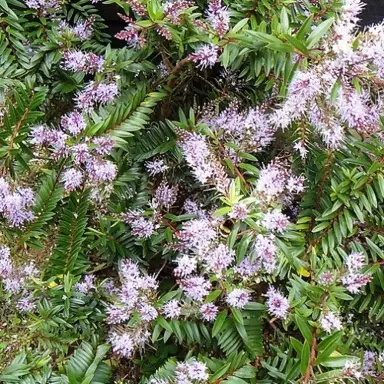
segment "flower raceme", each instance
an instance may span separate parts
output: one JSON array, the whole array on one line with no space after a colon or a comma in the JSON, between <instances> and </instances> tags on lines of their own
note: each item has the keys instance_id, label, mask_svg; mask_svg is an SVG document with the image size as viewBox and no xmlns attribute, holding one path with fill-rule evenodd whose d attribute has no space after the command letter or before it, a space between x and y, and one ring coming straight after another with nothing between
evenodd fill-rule
<instances>
[{"instance_id":1,"label":"flower raceme","mask_svg":"<svg viewBox=\"0 0 384 384\"><path fill-rule=\"evenodd\" d=\"M373 95L370 91L371 86L375 88L375 83L382 82L382 62L381 58L384 51L382 41L383 25L372 26L368 30L362 43L354 46L356 28L363 4L358 0L346 0L341 11L341 16L335 24L329 39L324 40L324 58L311 66L306 70L299 70L289 86L287 97L271 116L271 120L278 127L285 129L296 122L305 121L309 123L321 137L327 147L332 149L339 148L344 144L348 130L355 130L363 136L379 134L381 130L379 117L383 110L383 104L380 97ZM362 87L357 89L353 85L357 81L361 81ZM367 77L373 80L370 84L361 80ZM296 146L297 150L303 151L301 146Z\"/></svg>"},{"instance_id":2,"label":"flower raceme","mask_svg":"<svg viewBox=\"0 0 384 384\"><path fill-rule=\"evenodd\" d=\"M145 167L147 171L150 176L154 176L163 173L169 169L169 166L166 164L165 163L163 159L156 159L158 160L149 161L145 163Z\"/></svg>"},{"instance_id":3,"label":"flower raceme","mask_svg":"<svg viewBox=\"0 0 384 384\"><path fill-rule=\"evenodd\" d=\"M347 269L347 273L342 278L342 283L350 293L359 293L362 287L363 287L372 280L372 276L368 275L365 275L360 272L365 263L365 258L363 254L358 252L353 252L349 254L345 262Z\"/></svg>"},{"instance_id":4,"label":"flower raceme","mask_svg":"<svg viewBox=\"0 0 384 384\"><path fill-rule=\"evenodd\" d=\"M6 218L10 226L15 227L20 227L34 219L34 215L32 208L34 201L34 192L29 188L18 187L14 189L4 178L0 178L0 214L5 218Z\"/></svg>"},{"instance_id":5,"label":"flower raceme","mask_svg":"<svg viewBox=\"0 0 384 384\"><path fill-rule=\"evenodd\" d=\"M217 35L221 38L228 32L230 25L229 26L230 21L230 17L228 7L224 6L221 0L210 0L208 4L207 17L210 24L213 29Z\"/></svg>"},{"instance_id":6,"label":"flower raceme","mask_svg":"<svg viewBox=\"0 0 384 384\"><path fill-rule=\"evenodd\" d=\"M86 139L75 144L75 140L82 134L86 127L86 122L84 117L79 111L74 111L64 115L61 119L60 129L55 129L40 125L33 127L31 131L31 143L35 145L39 152L47 148L51 151L52 158L56 160L61 159L66 159L72 157L74 167L68 167L63 173L61 177L65 190L70 191L77 189L86 182L93 186L114 181L117 172L116 165L103 157L110 155L114 147L114 142L110 137L106 136L95 137L93 140Z\"/></svg>"},{"instance_id":7,"label":"flower raceme","mask_svg":"<svg viewBox=\"0 0 384 384\"><path fill-rule=\"evenodd\" d=\"M17 266L11 259L11 255L9 247L2 246L0 249L0 281L3 283L5 292L13 294L17 294L23 291L26 291L26 285L32 277L36 277L39 273L37 269L32 263L21 266ZM34 301L29 297L25 296L24 299L19 302L19 310L25 311L28 305L30 305L32 309L34 307L32 303Z\"/></svg>"},{"instance_id":8,"label":"flower raceme","mask_svg":"<svg viewBox=\"0 0 384 384\"><path fill-rule=\"evenodd\" d=\"M250 301L250 297L248 292L242 289L236 288L228 294L226 300L229 305L235 308L242 308Z\"/></svg>"},{"instance_id":9,"label":"flower raceme","mask_svg":"<svg viewBox=\"0 0 384 384\"><path fill-rule=\"evenodd\" d=\"M321 328L325 330L326 332L331 333L335 330L341 330L342 328L342 324L340 320L336 314L332 312L327 312L326 314L321 317L320 324Z\"/></svg>"},{"instance_id":10,"label":"flower raceme","mask_svg":"<svg viewBox=\"0 0 384 384\"><path fill-rule=\"evenodd\" d=\"M286 319L288 315L289 306L289 302L287 298L282 295L278 290L271 286L268 290L265 296L267 297L266 303L268 311L271 315L281 319Z\"/></svg>"},{"instance_id":11,"label":"flower raceme","mask_svg":"<svg viewBox=\"0 0 384 384\"><path fill-rule=\"evenodd\" d=\"M216 64L218 60L218 56L219 48L216 46L212 44L206 44L201 47L194 53L190 55L191 60L196 64L196 67L202 70L208 68L212 67Z\"/></svg>"},{"instance_id":12,"label":"flower raceme","mask_svg":"<svg viewBox=\"0 0 384 384\"><path fill-rule=\"evenodd\" d=\"M69 71L76 72L83 72L89 74L98 72L102 72L104 64L104 60L102 57L98 56L93 53L85 53L81 51L73 50L69 50L64 53L64 61L62 65L64 69Z\"/></svg>"},{"instance_id":13,"label":"flower raceme","mask_svg":"<svg viewBox=\"0 0 384 384\"><path fill-rule=\"evenodd\" d=\"M103 104L114 99L118 95L119 91L116 83L95 83L94 81L90 81L84 89L84 90L79 93L76 98L76 107L87 112L92 111L95 107L97 105Z\"/></svg>"}]
</instances>

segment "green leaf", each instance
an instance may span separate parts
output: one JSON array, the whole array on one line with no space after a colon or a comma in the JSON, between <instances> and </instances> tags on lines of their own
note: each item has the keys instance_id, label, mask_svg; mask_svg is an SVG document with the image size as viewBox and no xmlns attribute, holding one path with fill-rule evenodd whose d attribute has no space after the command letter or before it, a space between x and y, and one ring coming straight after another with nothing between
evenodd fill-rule
<instances>
[{"instance_id":1,"label":"green leaf","mask_svg":"<svg viewBox=\"0 0 384 384\"><path fill-rule=\"evenodd\" d=\"M233 249L234 246L237 240L237 236L240 228L240 222L236 222L229 236L227 241L228 247L229 249Z\"/></svg>"},{"instance_id":2,"label":"green leaf","mask_svg":"<svg viewBox=\"0 0 384 384\"><path fill-rule=\"evenodd\" d=\"M244 324L243 315L242 317L242 312L240 310L235 308L231 308L231 311L233 316L235 320L238 324Z\"/></svg>"},{"instance_id":3,"label":"green leaf","mask_svg":"<svg viewBox=\"0 0 384 384\"><path fill-rule=\"evenodd\" d=\"M218 298L221 295L222 291L223 290L217 289L209 294L204 301L204 303L208 303L212 302Z\"/></svg>"},{"instance_id":4,"label":"green leaf","mask_svg":"<svg viewBox=\"0 0 384 384\"><path fill-rule=\"evenodd\" d=\"M210 377L210 381L213 382L217 381L219 379L226 374L231 366L231 362L228 362L223 366L216 372L212 375Z\"/></svg>"},{"instance_id":5,"label":"green leaf","mask_svg":"<svg viewBox=\"0 0 384 384\"><path fill-rule=\"evenodd\" d=\"M293 47L280 41L279 42L269 43L266 47L272 50L280 52L287 53L293 52Z\"/></svg>"},{"instance_id":6,"label":"green leaf","mask_svg":"<svg viewBox=\"0 0 384 384\"><path fill-rule=\"evenodd\" d=\"M264 311L266 310L266 306L264 304L255 302L248 302L244 307L245 310L258 311Z\"/></svg>"},{"instance_id":7,"label":"green leaf","mask_svg":"<svg viewBox=\"0 0 384 384\"><path fill-rule=\"evenodd\" d=\"M346 209L344 211L344 216L347 227L349 232L351 233L353 230L353 218L350 212Z\"/></svg>"},{"instance_id":8,"label":"green leaf","mask_svg":"<svg viewBox=\"0 0 384 384\"><path fill-rule=\"evenodd\" d=\"M313 337L312 332L312 328L308 323L307 319L301 316L296 314L295 317L295 322L306 341L311 342Z\"/></svg>"},{"instance_id":9,"label":"green leaf","mask_svg":"<svg viewBox=\"0 0 384 384\"><path fill-rule=\"evenodd\" d=\"M310 358L310 347L308 341L306 340L304 344L301 352L300 361L300 371L303 375L305 372L309 364Z\"/></svg>"},{"instance_id":10,"label":"green leaf","mask_svg":"<svg viewBox=\"0 0 384 384\"><path fill-rule=\"evenodd\" d=\"M242 261L244 258L250 244L251 240L251 235L244 235L241 239L237 248L236 251L237 258L238 262Z\"/></svg>"},{"instance_id":11,"label":"green leaf","mask_svg":"<svg viewBox=\"0 0 384 384\"><path fill-rule=\"evenodd\" d=\"M380 192L383 199L384 197L384 178L382 174L378 174L377 178L379 186Z\"/></svg>"},{"instance_id":12,"label":"green leaf","mask_svg":"<svg viewBox=\"0 0 384 384\"><path fill-rule=\"evenodd\" d=\"M240 20L233 28L231 32L236 33L239 31L247 24L249 20L248 18L243 18L245 19Z\"/></svg>"},{"instance_id":13,"label":"green leaf","mask_svg":"<svg viewBox=\"0 0 384 384\"><path fill-rule=\"evenodd\" d=\"M213 215L216 217L221 216L223 216L230 212L231 212L232 208L233 207L228 206L227 207L223 207L216 210Z\"/></svg>"},{"instance_id":14,"label":"green leaf","mask_svg":"<svg viewBox=\"0 0 384 384\"><path fill-rule=\"evenodd\" d=\"M179 292L180 291L174 290L176 291L172 291L168 292L159 299L158 302L159 305L162 305L175 297Z\"/></svg>"},{"instance_id":15,"label":"green leaf","mask_svg":"<svg viewBox=\"0 0 384 384\"><path fill-rule=\"evenodd\" d=\"M323 222L315 226L312 231L314 233L319 232L329 227L330 223L326 221L327 222Z\"/></svg>"},{"instance_id":16,"label":"green leaf","mask_svg":"<svg viewBox=\"0 0 384 384\"><path fill-rule=\"evenodd\" d=\"M105 345L97 346L96 353L90 344L83 342L77 349L66 365L66 371L71 383L91 384L92 383L106 383L110 381L112 372L110 367L102 361L111 346Z\"/></svg>"},{"instance_id":17,"label":"green leaf","mask_svg":"<svg viewBox=\"0 0 384 384\"><path fill-rule=\"evenodd\" d=\"M57 175L55 171L49 175L45 176L36 197L36 201L34 207L35 220L28 226L24 229L23 234L20 239L23 242L27 242L31 238L39 238L46 237L46 233L42 229L46 226L48 222L54 218L55 214L55 209L64 192L64 188L59 183L59 179L60 175Z\"/></svg>"},{"instance_id":18,"label":"green leaf","mask_svg":"<svg viewBox=\"0 0 384 384\"><path fill-rule=\"evenodd\" d=\"M319 343L318 348L318 353L317 358L315 362L315 365L321 364L322 362L326 361L329 356L334 352L336 348L339 344L341 340L342 334L341 332L337 332L327 337Z\"/></svg>"},{"instance_id":19,"label":"green leaf","mask_svg":"<svg viewBox=\"0 0 384 384\"><path fill-rule=\"evenodd\" d=\"M341 377L343 373L342 370L338 369L340 370L332 370L324 373L318 374L315 375L316 384L317 383L324 383L328 384L332 382L333 380Z\"/></svg>"},{"instance_id":20,"label":"green leaf","mask_svg":"<svg viewBox=\"0 0 384 384\"><path fill-rule=\"evenodd\" d=\"M337 356L335 357L330 357L325 361L322 363L321 364L322 366L334 368L344 367L345 363L348 361L354 360L354 357L352 356Z\"/></svg>"},{"instance_id":21,"label":"green leaf","mask_svg":"<svg viewBox=\"0 0 384 384\"><path fill-rule=\"evenodd\" d=\"M372 206L375 206L373 207L377 208L377 201L375 193L371 185L367 185L367 192L368 198Z\"/></svg>"},{"instance_id":22,"label":"green leaf","mask_svg":"<svg viewBox=\"0 0 384 384\"><path fill-rule=\"evenodd\" d=\"M290 337L290 340L291 344L295 350L298 355L300 356L302 351L303 345L303 344L299 342L300 341L293 337Z\"/></svg>"},{"instance_id":23,"label":"green leaf","mask_svg":"<svg viewBox=\"0 0 384 384\"><path fill-rule=\"evenodd\" d=\"M364 215L361 210L359 206L353 201L351 201L351 205L353 209L353 210L360 222L365 222L364 217Z\"/></svg>"},{"instance_id":24,"label":"green leaf","mask_svg":"<svg viewBox=\"0 0 384 384\"><path fill-rule=\"evenodd\" d=\"M298 40L294 37L287 34L284 36L293 47L302 54L308 56L309 54L309 52L305 45Z\"/></svg>"},{"instance_id":25,"label":"green leaf","mask_svg":"<svg viewBox=\"0 0 384 384\"><path fill-rule=\"evenodd\" d=\"M340 87L340 82L338 81L336 81L333 86L331 90L330 99L331 102L334 102L336 99L338 95Z\"/></svg>"},{"instance_id":26,"label":"green leaf","mask_svg":"<svg viewBox=\"0 0 384 384\"><path fill-rule=\"evenodd\" d=\"M296 38L301 41L302 39L303 41L306 35L310 30L313 24L313 15L310 15L305 21L300 28L297 34L296 33Z\"/></svg>"},{"instance_id":27,"label":"green leaf","mask_svg":"<svg viewBox=\"0 0 384 384\"><path fill-rule=\"evenodd\" d=\"M283 6L280 15L280 21L283 34L284 33L286 33L288 31L289 27L289 19L286 8L284 7Z\"/></svg>"},{"instance_id":28,"label":"green leaf","mask_svg":"<svg viewBox=\"0 0 384 384\"><path fill-rule=\"evenodd\" d=\"M255 367L249 365L245 365L247 366L244 366L234 372L233 375L234 376L241 378L247 378L251 379L256 377L256 373L257 371Z\"/></svg>"},{"instance_id":29,"label":"green leaf","mask_svg":"<svg viewBox=\"0 0 384 384\"><path fill-rule=\"evenodd\" d=\"M17 15L10 9L8 5L6 0L0 0L0 7L4 9L5 10L7 14L11 15L13 18L18 19Z\"/></svg>"},{"instance_id":30,"label":"green leaf","mask_svg":"<svg viewBox=\"0 0 384 384\"><path fill-rule=\"evenodd\" d=\"M229 66L230 58L230 46L228 45L227 44L224 48L222 53L220 57L221 57L221 62L224 68L227 68Z\"/></svg>"},{"instance_id":31,"label":"green leaf","mask_svg":"<svg viewBox=\"0 0 384 384\"><path fill-rule=\"evenodd\" d=\"M213 326L212 333L212 337L215 337L221 330L223 326L228 314L227 310L224 310L220 312L215 321Z\"/></svg>"},{"instance_id":32,"label":"green leaf","mask_svg":"<svg viewBox=\"0 0 384 384\"><path fill-rule=\"evenodd\" d=\"M87 384L95 382L93 380L96 375L96 371L100 368L100 365L110 348L110 346L105 344L97 347L96 354L92 363L88 368L86 372L85 371L84 379L81 384Z\"/></svg>"},{"instance_id":33,"label":"green leaf","mask_svg":"<svg viewBox=\"0 0 384 384\"><path fill-rule=\"evenodd\" d=\"M165 329L170 332L173 333L173 330L171 325L167 322L163 316L159 316L156 321L156 322L160 325Z\"/></svg>"},{"instance_id":34,"label":"green leaf","mask_svg":"<svg viewBox=\"0 0 384 384\"><path fill-rule=\"evenodd\" d=\"M334 21L334 19L332 18L328 18L330 19L325 20L312 31L307 40L307 44L306 45L308 49L310 49L314 47L317 43L328 31L332 25Z\"/></svg>"},{"instance_id":35,"label":"green leaf","mask_svg":"<svg viewBox=\"0 0 384 384\"><path fill-rule=\"evenodd\" d=\"M384 253L372 240L367 237L365 239L367 243L367 244L372 251L373 252L382 259L384 259Z\"/></svg>"},{"instance_id":36,"label":"green leaf","mask_svg":"<svg viewBox=\"0 0 384 384\"><path fill-rule=\"evenodd\" d=\"M229 376L227 379L222 381L221 383L230 384L248 384L248 382L240 378L233 376Z\"/></svg>"}]
</instances>

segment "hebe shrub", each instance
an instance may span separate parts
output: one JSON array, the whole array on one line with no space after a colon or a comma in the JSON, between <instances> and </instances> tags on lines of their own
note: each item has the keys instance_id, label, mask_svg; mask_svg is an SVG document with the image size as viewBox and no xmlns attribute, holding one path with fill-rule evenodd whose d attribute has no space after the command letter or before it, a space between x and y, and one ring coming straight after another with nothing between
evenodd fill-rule
<instances>
[{"instance_id":1,"label":"hebe shrub","mask_svg":"<svg viewBox=\"0 0 384 384\"><path fill-rule=\"evenodd\" d=\"M383 382L384 260L384 146L383 142L384 30L382 23L359 32L358 23L363 4L359 0L331 1L263 1L105 0L104 7L118 8L126 27L111 37L94 1L0 0L0 235L0 381L5 383L48 384L150 383L155 384L214 384ZM125 43L125 48L113 48L117 38Z\"/></svg>"}]
</instances>

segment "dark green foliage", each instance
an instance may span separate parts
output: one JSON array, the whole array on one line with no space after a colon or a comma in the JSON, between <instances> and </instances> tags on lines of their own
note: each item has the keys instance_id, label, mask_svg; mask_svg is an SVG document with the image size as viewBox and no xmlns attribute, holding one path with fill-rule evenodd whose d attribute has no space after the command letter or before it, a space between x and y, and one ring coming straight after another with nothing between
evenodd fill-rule
<instances>
[{"instance_id":1,"label":"dark green foliage","mask_svg":"<svg viewBox=\"0 0 384 384\"><path fill-rule=\"evenodd\" d=\"M28 160L31 158L32 154L25 142L28 136L32 124L45 115L39 109L46 97L47 93L47 89L41 88L38 90L33 89L32 86L25 88L20 86L14 89L4 100L7 109L7 113L4 117L3 126L0 136L0 163L2 174L10 173L13 178L15 178L15 162L25 170L29 170Z\"/></svg>"},{"instance_id":2,"label":"dark green foliage","mask_svg":"<svg viewBox=\"0 0 384 384\"><path fill-rule=\"evenodd\" d=\"M63 367L63 372L53 373L52 368L50 364L51 358L47 353L32 358L24 352L18 355L0 376L1 381L9 383L32 384L69 384L109 384L111 377L111 369L103 360L110 346L105 345L100 345L96 348L87 343L83 342L75 351L72 357Z\"/></svg>"},{"instance_id":3,"label":"dark green foliage","mask_svg":"<svg viewBox=\"0 0 384 384\"><path fill-rule=\"evenodd\" d=\"M25 242L32 246L42 248L43 246L40 239L47 239L48 235L46 228L47 224L55 217L55 210L59 201L61 200L64 190L64 189L59 183L61 168L59 168L58 174L54 171L50 174L44 177L39 190L34 208L34 212L37 219L33 221L33 223L25 229L20 239L20 244Z\"/></svg>"},{"instance_id":4,"label":"dark green foliage","mask_svg":"<svg viewBox=\"0 0 384 384\"><path fill-rule=\"evenodd\" d=\"M84 235L88 219L87 214L89 203L89 190L84 190L78 193L74 192L70 194L68 201L63 211L60 221L58 233L56 239L56 245L50 259L50 266L47 272L48 276L61 275L67 273L78 274L86 269L87 261L82 251L82 245L85 239Z\"/></svg>"},{"instance_id":5,"label":"dark green foliage","mask_svg":"<svg viewBox=\"0 0 384 384\"><path fill-rule=\"evenodd\" d=\"M212 117L235 103L242 112L259 106L267 115L280 107L298 70L304 72L326 59L334 59L328 51L337 39L331 30L340 17L341 1L282 2L241 0L222 2L230 11L229 30L221 36L207 20L208 1L199 1L181 12L175 24L165 14L164 1L140 0L144 15L139 15L132 1L108 0L102 6L116 6L138 33L138 41L116 50L95 4L88 0L63 2L57 10L33 9L18 0L0 0L0 176L5 178L14 192L20 186L34 189L33 219L20 228L9 227L1 215L0 246L6 246L22 286L16 294L6 287L6 266L0 265L0 382L27 384L164 384L174 384L178 364L195 360L206 364L210 384L349 383L343 370L348 361L360 361L364 351L383 352L384 294L384 148L379 136L364 136L359 130L349 129L343 145L338 150L325 147L317 128L306 118L294 121L287 129L276 132L275 141L267 146L244 151L236 141L235 127L210 124ZM234 253L234 261L221 273L213 273L194 249L182 249L182 232L188 223L201 217L208 214L217 237L205 251L209 257L219 243ZM138 300L118 325L108 318L111 310L123 306L119 289L125 283L121 265L128 260L135 262L143 276L150 275L159 284L144 301ZM305 176L305 191L268 202L256 188L262 168L273 162L284 164L286 171ZM82 112L87 127L75 135L60 122L63 115L79 109L77 97L91 82L117 86L118 94L114 99ZM95 184L87 160L77 160L73 145L84 144L91 153L97 146L97 139L108 137L115 141L114 149L94 156L116 165L116 176L112 182ZM199 182L180 145L186 132L198 135L206 142L210 165L216 171L204 183ZM246 257L256 259L255 243L259 236L270 236L276 248L276 269L268 274L261 268L252 276L244 276L236 269ZM197 266L193 272L210 284L209 293L197 301L181 289L185 275L175 270L180 255L195 257ZM351 252L360 252L366 259L362 272L373 278L359 293L351 294L339 280L346 270L345 260ZM96 71L67 70L63 64L66 53L74 50L100 55L105 63ZM60 157L57 146L36 146L31 140L32 128L38 124L63 134L65 156ZM144 331L143 342L127 357L111 346L111 332L131 334L137 330ZM369 90L369 104L382 96L382 82L370 82L376 69L371 67L365 76L356 76L347 88ZM268 286L278 288L290 303L286 317L274 316L266 306ZM266 213L281 209L291 222L285 231L267 231L262 223ZM192 57L205 43L217 46L218 58L212 65L200 65ZM153 224L153 233L146 236L137 235L125 212L137 211L145 223ZM75 191L63 186L63 173L71 168L82 172L85 181ZM92 34L83 40L58 24L62 20L72 27L82 21L92 22ZM328 310L341 316L343 327L329 335L320 322ZM168 207L157 204L157 191L164 186L177 187L177 196ZM245 289L251 298L246 306L232 306L227 298L234 288ZM164 306L172 299L179 300L182 309L178 317L167 316ZM216 304L218 315L210 321L203 317L202 305ZM339 282L323 286L319 282L322 272L334 272ZM233 207L243 201L249 209L245 219L235 218ZM18 269L32 262L39 271L26 280ZM350 74L346 68L344 74L338 74L329 98L337 98L342 78ZM166 169L150 174L147 162L163 161ZM148 302L157 315L144 322L142 307ZM221 171L230 186L219 189L214 179ZM383 382L382 362L368 382ZM309 152L301 159L293 148L299 140ZM184 205L187 200L196 201L197 212L188 212ZM33 303L24 312L23 299Z\"/></svg>"}]
</instances>

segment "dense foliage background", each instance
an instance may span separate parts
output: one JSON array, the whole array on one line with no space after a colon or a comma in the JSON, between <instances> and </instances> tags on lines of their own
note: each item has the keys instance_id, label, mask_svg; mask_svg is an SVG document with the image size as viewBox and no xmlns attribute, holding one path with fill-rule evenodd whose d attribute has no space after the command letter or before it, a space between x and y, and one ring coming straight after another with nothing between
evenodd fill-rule
<instances>
[{"instance_id":1,"label":"dense foliage background","mask_svg":"<svg viewBox=\"0 0 384 384\"><path fill-rule=\"evenodd\" d=\"M298 383L383 382L384 260L384 146L383 142L384 24L357 30L363 4L356 0L247 1L134 0L106 0L102 6L117 10L126 27L111 37L94 1L26 0L0 0L0 382L32 384L56 383L75 384L129 383L176 384L219 383L237 384L270 383Z\"/></svg>"}]
</instances>

